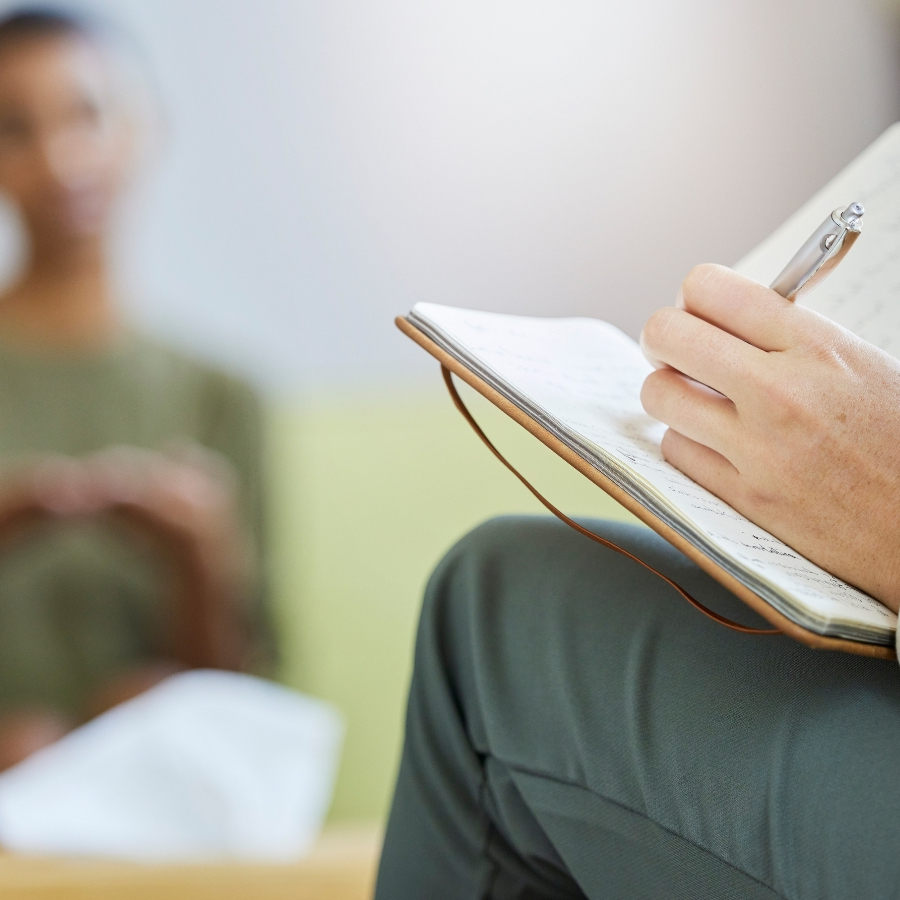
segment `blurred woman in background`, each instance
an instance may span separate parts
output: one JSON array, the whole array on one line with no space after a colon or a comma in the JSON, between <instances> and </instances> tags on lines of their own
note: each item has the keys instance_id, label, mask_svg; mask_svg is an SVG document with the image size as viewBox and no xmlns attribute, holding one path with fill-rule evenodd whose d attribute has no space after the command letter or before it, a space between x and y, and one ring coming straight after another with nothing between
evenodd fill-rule
<instances>
[{"instance_id":1,"label":"blurred woman in background","mask_svg":"<svg viewBox=\"0 0 900 900\"><path fill-rule=\"evenodd\" d=\"M133 171L140 124L104 37L90 22L59 12L24 10L0 20L0 188L19 211L28 239L28 256L19 278L0 298L0 768L16 762L90 716L149 687L168 674L186 667L257 668L271 655L261 604L261 531L260 410L255 396L244 384L148 339L123 322L108 261L109 239L118 203Z\"/></svg>"}]
</instances>

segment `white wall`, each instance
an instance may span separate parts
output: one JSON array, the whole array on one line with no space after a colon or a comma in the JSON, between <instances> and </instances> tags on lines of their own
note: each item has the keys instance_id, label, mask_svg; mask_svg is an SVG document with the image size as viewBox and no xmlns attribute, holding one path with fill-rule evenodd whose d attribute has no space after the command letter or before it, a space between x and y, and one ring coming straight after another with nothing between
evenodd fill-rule
<instances>
[{"instance_id":1,"label":"white wall","mask_svg":"<svg viewBox=\"0 0 900 900\"><path fill-rule=\"evenodd\" d=\"M684 272L699 260L735 261L899 115L897 25L870 0L428 0L95 0L143 43L168 107L172 133L133 242L129 271L144 316L157 328L286 386L384 380L431 371L417 351L392 330L391 318L418 299L545 314L588 313L606 317L634 334L649 311L671 299Z\"/></svg>"}]
</instances>

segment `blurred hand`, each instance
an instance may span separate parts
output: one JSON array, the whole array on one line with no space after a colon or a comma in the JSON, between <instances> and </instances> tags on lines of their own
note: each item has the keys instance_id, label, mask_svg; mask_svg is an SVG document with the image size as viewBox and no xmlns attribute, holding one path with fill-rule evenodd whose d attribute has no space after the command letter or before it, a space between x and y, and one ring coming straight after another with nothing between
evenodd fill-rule
<instances>
[{"instance_id":1,"label":"blurred hand","mask_svg":"<svg viewBox=\"0 0 900 900\"><path fill-rule=\"evenodd\" d=\"M33 753L53 743L63 737L75 724L63 716L49 711L32 709L6 713L0 716L0 770L6 769L22 761Z\"/></svg>"},{"instance_id":2,"label":"blurred hand","mask_svg":"<svg viewBox=\"0 0 900 900\"><path fill-rule=\"evenodd\" d=\"M88 719L95 717L122 703L129 701L155 686L165 679L180 672L184 671L184 667L172 661L159 660L154 662L149 662L122 672L116 677L101 685L88 699L85 710Z\"/></svg>"},{"instance_id":3,"label":"blurred hand","mask_svg":"<svg viewBox=\"0 0 900 900\"><path fill-rule=\"evenodd\" d=\"M79 724L78 720L47 709L28 707L0 714L0 772L22 761L35 752L57 741ZM88 699L85 711L88 719L95 717L117 705L132 699L174 674L183 671L184 667L170 661L161 660L154 663L147 663L122 673L117 677L100 686Z\"/></svg>"},{"instance_id":4,"label":"blurred hand","mask_svg":"<svg viewBox=\"0 0 900 900\"><path fill-rule=\"evenodd\" d=\"M186 445L167 454L133 447L114 447L81 461L79 489L73 493L83 505L80 511L63 508L64 512L86 514L97 511L114 511L123 519L148 528L165 541L189 546L193 552L202 554L223 580L245 581L248 573L250 548L239 515L235 480L227 463L215 454L195 445ZM70 489L69 503L74 495Z\"/></svg>"},{"instance_id":5,"label":"blurred hand","mask_svg":"<svg viewBox=\"0 0 900 900\"><path fill-rule=\"evenodd\" d=\"M172 653L184 665L240 668L247 636L240 609L249 585L252 563L250 545L238 512L234 479L226 463L209 451L189 444L168 454L132 447L115 447L81 460L59 457L46 458L30 468L18 471L0 484L0 531L21 521L43 516L78 517L107 514L157 542L180 577L173 608Z\"/></svg>"},{"instance_id":6,"label":"blurred hand","mask_svg":"<svg viewBox=\"0 0 900 900\"><path fill-rule=\"evenodd\" d=\"M663 456L681 471L823 568L874 596L896 611L900 605L900 362L813 311L784 300L778 294L723 267L706 265L695 268L685 280L675 307L660 309L648 320L642 335L643 352L659 367L643 384L642 401L647 413L669 426L662 443Z\"/></svg>"}]
</instances>

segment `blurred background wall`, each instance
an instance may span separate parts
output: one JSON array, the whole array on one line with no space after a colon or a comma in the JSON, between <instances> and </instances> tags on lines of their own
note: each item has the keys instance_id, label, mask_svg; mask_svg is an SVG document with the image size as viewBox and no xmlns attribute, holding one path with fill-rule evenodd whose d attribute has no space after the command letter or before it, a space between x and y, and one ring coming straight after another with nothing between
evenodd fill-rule
<instances>
[{"instance_id":1,"label":"blurred background wall","mask_svg":"<svg viewBox=\"0 0 900 900\"><path fill-rule=\"evenodd\" d=\"M394 330L391 319L421 299L505 311L600 315L635 335L650 310L671 301L683 274L698 261L734 262L900 115L899 25L886 0L650 0L633 4L604 0L252 0L96 0L88 5L120 22L138 44L158 86L166 116L166 136L157 164L138 194L138 213L122 246L121 267L128 305L153 330L254 376L271 397L274 570L288 683L334 700L344 709L351 727L333 817L370 818L384 815L396 763L417 605L428 570L456 537L489 514L534 510L528 496L485 453L442 397L436 367ZM555 500L571 511L621 516L612 503L480 406L490 430ZM7 224L0 233L0 259L15 265L15 229Z\"/></svg>"}]
</instances>

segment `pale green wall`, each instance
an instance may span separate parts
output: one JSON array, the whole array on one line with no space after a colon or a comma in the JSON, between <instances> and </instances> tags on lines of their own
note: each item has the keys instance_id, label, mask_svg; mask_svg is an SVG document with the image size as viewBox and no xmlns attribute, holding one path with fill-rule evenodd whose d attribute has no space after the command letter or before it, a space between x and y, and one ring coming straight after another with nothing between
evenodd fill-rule
<instances>
[{"instance_id":1,"label":"pale green wall","mask_svg":"<svg viewBox=\"0 0 900 900\"><path fill-rule=\"evenodd\" d=\"M442 393L437 375L434 393L403 397L336 397L276 406L272 414L273 560L278 614L285 645L285 681L299 689L332 700L347 716L348 734L332 814L333 819L370 819L385 816L398 758L414 630L422 591L430 570L454 541L474 525L497 514L542 511L536 501L486 450ZM629 514L485 401L469 392L466 396L486 430L546 495L566 512L630 519Z\"/></svg>"}]
</instances>

